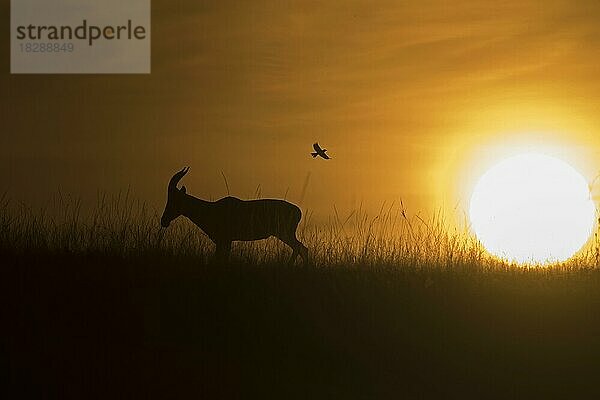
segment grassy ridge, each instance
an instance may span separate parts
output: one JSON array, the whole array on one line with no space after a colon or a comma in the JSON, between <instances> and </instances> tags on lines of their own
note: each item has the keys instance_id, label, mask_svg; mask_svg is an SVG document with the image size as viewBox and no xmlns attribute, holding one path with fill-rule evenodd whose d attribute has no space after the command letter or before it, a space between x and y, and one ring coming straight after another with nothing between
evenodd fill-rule
<instances>
[{"instance_id":1,"label":"grassy ridge","mask_svg":"<svg viewBox=\"0 0 600 400\"><path fill-rule=\"evenodd\" d=\"M49 395L64 398L114 397L227 398L311 398L438 397L453 395L488 397L540 396L559 397L600 394L596 384L600 355L600 273L594 270L566 273L535 271L471 272L447 269L391 268L294 268L273 264L199 265L189 260L173 260L167 257L117 259L112 256L54 255L50 256L22 255L6 260L2 267L3 323L12 389L36 397Z\"/></svg>"},{"instance_id":2,"label":"grassy ridge","mask_svg":"<svg viewBox=\"0 0 600 400\"><path fill-rule=\"evenodd\" d=\"M183 217L178 219L167 230L159 227L159 215L144 204L130 197L129 192L112 197L100 194L94 207L84 210L80 201L58 196L47 210L33 210L24 205L10 203L6 196L0 198L0 251L7 253L39 252L57 254L97 254L121 257L144 256L166 256L189 257L203 264L208 263L214 250L212 242L196 227ZM369 215L360 208L346 215L339 215L336 208L326 223L312 224L310 212L305 213L297 235L309 248L313 262L318 267L408 266L430 268L509 269L515 266L511 263L488 256L481 244L469 233L468 228L457 228L449 224L441 211L424 220L420 215L409 215L401 204L384 204L376 215ZM285 262L291 250L275 239L234 244L233 259L253 264L278 263ZM567 262L550 266L552 269L563 270L596 267L600 257L600 243L596 234L590 244L576 256ZM530 264L524 268L538 267Z\"/></svg>"},{"instance_id":3,"label":"grassy ridge","mask_svg":"<svg viewBox=\"0 0 600 400\"><path fill-rule=\"evenodd\" d=\"M125 397L184 398L313 398L516 397L597 397L596 377L600 369L600 274L595 267L593 247L574 261L549 268L515 267L487 257L478 244L458 231L448 230L440 217L431 222L408 217L402 208L388 208L372 219L359 211L349 217L333 217L325 227L302 226L301 234L317 260L311 269L284 265L290 251L273 240L238 246L229 265L215 265L210 256L213 247L192 227L183 221L166 231L157 230L155 216L126 197L100 200L95 212L83 217L76 202L61 208L62 215L44 216L5 203L0 214L1 298L4 332L2 339L11 391L32 397L87 398Z\"/></svg>"}]
</instances>

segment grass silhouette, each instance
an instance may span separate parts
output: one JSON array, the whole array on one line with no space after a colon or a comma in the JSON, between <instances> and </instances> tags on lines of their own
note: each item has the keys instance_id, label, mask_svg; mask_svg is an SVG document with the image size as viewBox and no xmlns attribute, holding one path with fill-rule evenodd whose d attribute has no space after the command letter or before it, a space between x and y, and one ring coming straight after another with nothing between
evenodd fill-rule
<instances>
[{"instance_id":1,"label":"grass silhouette","mask_svg":"<svg viewBox=\"0 0 600 400\"><path fill-rule=\"evenodd\" d=\"M213 245L190 223L181 218L168 229L160 229L157 214L125 192L114 197L99 195L95 206L88 212L80 201L61 197L45 211L36 211L3 198L0 202L0 242L2 310L9 388L22 397L98 398L117 397L285 398L512 397L571 397L600 395L596 382L600 349L600 275L597 268L598 240L568 262L549 266L518 266L490 257L468 231L450 227L440 212L428 219L407 213L402 204L388 204L372 217L360 209L342 216L335 209L326 224L313 224L308 212L298 232L312 253L313 267L286 266L290 249L276 240L235 244L231 262L224 266L212 259Z\"/></svg>"},{"instance_id":2,"label":"grass silhouette","mask_svg":"<svg viewBox=\"0 0 600 400\"><path fill-rule=\"evenodd\" d=\"M114 196L98 195L95 206L84 212L80 200L58 195L47 209L34 210L22 204L11 204L6 195L0 197L0 249L5 253L28 253L100 255L128 258L139 256L189 257L200 264L209 263L215 247L202 232L185 218L178 218L169 229L160 229L158 212L150 210L145 203L133 198L128 191ZM310 211L304 215L298 234L310 249L312 259L317 267L366 267L465 268L470 272L474 270L506 270L517 266L513 263L489 256L476 238L469 232L468 227L459 228L450 226L441 211L436 212L426 221L417 214L410 216L401 202L382 205L377 215L371 216L360 207L346 215L340 215L334 205L332 214L325 223L312 224ZM234 243L233 261L249 264L278 264L284 262L289 249L274 239ZM596 267L600 250L597 232L589 245L567 262L548 265L531 264L517 267L528 270L540 267L548 271Z\"/></svg>"}]
</instances>

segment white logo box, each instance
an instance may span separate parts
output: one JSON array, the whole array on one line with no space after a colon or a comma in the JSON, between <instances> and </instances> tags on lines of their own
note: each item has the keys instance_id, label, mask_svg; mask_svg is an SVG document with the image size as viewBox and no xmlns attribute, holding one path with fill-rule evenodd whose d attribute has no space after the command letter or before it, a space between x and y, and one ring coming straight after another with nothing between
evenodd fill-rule
<instances>
[{"instance_id":1,"label":"white logo box","mask_svg":"<svg viewBox=\"0 0 600 400\"><path fill-rule=\"evenodd\" d=\"M150 0L11 0L11 74L41 74L54 73L61 74L80 73L87 74L110 73L126 73L145 74L150 73L151 67L150 25L151 19Z\"/></svg>"}]
</instances>

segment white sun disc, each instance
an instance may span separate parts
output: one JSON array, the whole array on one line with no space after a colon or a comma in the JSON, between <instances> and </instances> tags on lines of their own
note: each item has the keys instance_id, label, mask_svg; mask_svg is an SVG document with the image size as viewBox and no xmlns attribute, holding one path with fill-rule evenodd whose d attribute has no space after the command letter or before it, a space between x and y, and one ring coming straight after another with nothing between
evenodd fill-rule
<instances>
[{"instance_id":1,"label":"white sun disc","mask_svg":"<svg viewBox=\"0 0 600 400\"><path fill-rule=\"evenodd\" d=\"M487 251L496 256L520 263L542 263L563 261L571 257L588 241L595 223L595 206L591 199L587 182L572 166L558 159L545 155L528 153L507 158L489 169L479 180L471 197L469 213L472 229Z\"/></svg>"}]
</instances>

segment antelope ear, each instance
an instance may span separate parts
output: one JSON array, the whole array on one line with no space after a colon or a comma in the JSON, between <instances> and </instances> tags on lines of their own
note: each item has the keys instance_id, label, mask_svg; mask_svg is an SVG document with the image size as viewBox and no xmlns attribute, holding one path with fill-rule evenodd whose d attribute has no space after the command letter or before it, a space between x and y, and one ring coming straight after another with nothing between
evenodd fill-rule
<instances>
[{"instance_id":1,"label":"antelope ear","mask_svg":"<svg viewBox=\"0 0 600 400\"><path fill-rule=\"evenodd\" d=\"M181 193L186 193L186 187L184 186L182 186L180 190Z\"/></svg>"}]
</instances>

